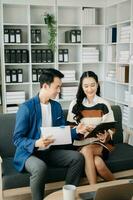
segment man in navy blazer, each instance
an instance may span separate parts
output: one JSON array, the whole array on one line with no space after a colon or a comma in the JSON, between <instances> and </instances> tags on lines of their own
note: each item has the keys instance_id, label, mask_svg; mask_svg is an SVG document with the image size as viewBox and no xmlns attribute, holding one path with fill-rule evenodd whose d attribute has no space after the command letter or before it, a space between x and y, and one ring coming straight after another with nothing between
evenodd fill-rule
<instances>
[{"instance_id":1,"label":"man in navy blazer","mask_svg":"<svg viewBox=\"0 0 133 200\"><path fill-rule=\"evenodd\" d=\"M79 183L82 172L82 169L84 169L84 158L78 151L60 149L52 148L51 147L47 148L49 144L53 143L53 139L49 137L49 138L41 138L40 126L58 126L65 125L65 120L63 114L62 108L58 102L53 100L60 92L61 87L62 83L61 80L64 76L62 73L55 69L50 68L45 70L44 70L39 79L40 83L40 90L38 95L25 102L20 106L16 116L16 123L13 138L14 143L16 147L16 150L14 158L14 162L15 166L18 171L22 171L26 170L31 174L30 181L31 190L32 194L32 200L43 200L44 196L44 187L45 187L48 164L61 167L68 167L68 169L65 180L67 184L73 184L77 186ZM71 130L72 138L78 138L78 134L77 134L75 129ZM44 148L44 150L40 152L39 148Z\"/></svg>"}]
</instances>

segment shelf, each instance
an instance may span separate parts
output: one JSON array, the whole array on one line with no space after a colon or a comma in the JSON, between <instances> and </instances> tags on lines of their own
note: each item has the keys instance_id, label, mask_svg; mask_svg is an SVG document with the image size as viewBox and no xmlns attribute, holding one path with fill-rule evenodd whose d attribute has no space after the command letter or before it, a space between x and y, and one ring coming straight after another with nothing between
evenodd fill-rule
<instances>
[{"instance_id":1,"label":"shelf","mask_svg":"<svg viewBox=\"0 0 133 200\"><path fill-rule=\"evenodd\" d=\"M58 62L58 65L77 65L81 64L81 62Z\"/></svg>"},{"instance_id":2,"label":"shelf","mask_svg":"<svg viewBox=\"0 0 133 200\"><path fill-rule=\"evenodd\" d=\"M58 46L81 46L81 43L59 43Z\"/></svg>"},{"instance_id":3,"label":"shelf","mask_svg":"<svg viewBox=\"0 0 133 200\"><path fill-rule=\"evenodd\" d=\"M12 26L10 27L17 26L22 26L23 27L24 26L28 26L28 23L25 24L21 23L3 23L3 26Z\"/></svg>"},{"instance_id":4,"label":"shelf","mask_svg":"<svg viewBox=\"0 0 133 200\"><path fill-rule=\"evenodd\" d=\"M58 28L62 28L69 27L69 28L73 27L77 28L81 27L81 24L58 24Z\"/></svg>"},{"instance_id":5,"label":"shelf","mask_svg":"<svg viewBox=\"0 0 133 200\"><path fill-rule=\"evenodd\" d=\"M25 85L30 85L30 83L28 82L23 82L21 83L7 83L4 85L11 86L17 86L22 85L20 86Z\"/></svg>"},{"instance_id":6,"label":"shelf","mask_svg":"<svg viewBox=\"0 0 133 200\"><path fill-rule=\"evenodd\" d=\"M72 6L68 1L62 2L58 1L56 6L53 0L40 1L34 0L34 5L30 2L25 1L22 3L15 1L17 3L11 3L7 0L5 4L1 2L1 15L3 15L1 19L1 30L8 29L22 29L22 43L5 43L1 40L1 49L2 55L1 59L2 63L2 71L3 99L5 99L7 91L22 89L26 94L26 98L28 99L37 94L40 87L39 82L32 82L32 70L41 70L52 67L60 70L61 71L75 71L75 81L63 81L63 86L68 87L77 86L81 75L84 71L91 70L95 72L99 77L101 88L101 92L106 99L116 104L121 104L121 106L130 106L130 103L126 103L124 94L128 91L130 95L133 94L133 82L131 81L133 70L133 64L131 61L123 62L119 62L120 52L129 50L130 56L133 55L133 41L132 36L128 42L120 42L120 31L121 27L130 25L133 28L133 0L129 0L114 2L112 6L99 7L93 2L91 8L94 8L97 14L95 16L95 22L86 24L83 19L84 14L83 11L83 2L79 2L72 0ZM34 49L48 49L48 34L47 25L44 21L44 12L55 15L57 23L57 28L56 51L54 55L54 62L34 63L33 64L31 50ZM29 53L29 63L5 63L4 53L5 49L28 49ZM124 66L129 64L129 73L130 71L129 83L114 81L119 79L106 80L108 73L116 73L116 68L119 66ZM11 69L23 69L23 83L5 83L5 69L13 70ZM81 43L65 43L65 31L80 30L81 32ZM83 59L83 52L84 48L96 48L99 54L98 58L95 62ZM40 29L41 33L41 43L31 43L31 29ZM58 53L59 49L68 49L68 62L58 62ZM108 30L114 27L117 27L117 38L116 42L107 41ZM72 98L60 99L58 101L67 109ZM112 49L112 55L111 59L107 59L107 52L110 45ZM6 101L2 101L4 102L3 108L4 106L3 112L6 112ZM130 35L133 35L133 29L131 29ZM85 6L90 7L89 1ZM2 38L4 38L2 33Z\"/></svg>"},{"instance_id":7,"label":"shelf","mask_svg":"<svg viewBox=\"0 0 133 200\"><path fill-rule=\"evenodd\" d=\"M30 44L28 43L4 43L4 46L28 46Z\"/></svg>"}]
</instances>

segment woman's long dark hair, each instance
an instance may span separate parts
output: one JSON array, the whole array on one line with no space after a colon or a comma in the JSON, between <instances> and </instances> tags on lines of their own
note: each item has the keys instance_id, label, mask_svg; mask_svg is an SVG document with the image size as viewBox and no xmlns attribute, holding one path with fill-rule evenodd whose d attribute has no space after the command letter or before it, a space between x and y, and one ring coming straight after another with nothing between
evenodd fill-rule
<instances>
[{"instance_id":1,"label":"woman's long dark hair","mask_svg":"<svg viewBox=\"0 0 133 200\"><path fill-rule=\"evenodd\" d=\"M79 123L81 118L82 118L81 112L82 108L82 103L85 96L86 98L86 95L83 90L82 85L84 77L85 78L90 77L94 79L98 85L97 92L96 90L96 95L100 96L100 86L98 81L98 77L94 72L90 71L87 71L83 73L80 79L80 84L79 82L78 90L76 96L76 102L75 106L74 106L72 111L75 115L74 118L77 122L78 123Z\"/></svg>"}]
</instances>

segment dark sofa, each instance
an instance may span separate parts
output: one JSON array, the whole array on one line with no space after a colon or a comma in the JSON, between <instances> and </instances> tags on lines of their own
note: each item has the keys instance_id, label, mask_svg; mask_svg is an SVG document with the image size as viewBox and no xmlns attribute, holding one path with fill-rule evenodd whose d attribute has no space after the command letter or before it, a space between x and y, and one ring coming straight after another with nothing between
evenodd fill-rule
<instances>
[{"instance_id":1,"label":"dark sofa","mask_svg":"<svg viewBox=\"0 0 133 200\"><path fill-rule=\"evenodd\" d=\"M2 163L1 167L2 171L2 175L0 175L0 199L2 200L5 195L10 192L10 195L13 188L16 192L16 194L18 189L19 191L25 187L29 186L29 179L30 175L27 173L20 173L15 170L13 163L13 159L15 148L13 144L12 143L12 136L14 128L15 122L15 114L0 114L0 155L2 159ZM113 172L114 172L117 178L129 177L133 176L133 146L123 142L122 116L120 106L112 106L112 109L114 113L115 119L118 123L117 125L117 129L116 133L114 137L115 148L114 150L107 161L107 164L112 171ZM68 168L54 168L56 167L49 166L47 175L47 179L48 185L48 189L58 188L64 183L60 182L58 182L64 180L67 169ZM65 109L64 113L66 118L67 111ZM53 188L52 188L52 184L55 183ZM46 187L47 189L47 184Z\"/></svg>"}]
</instances>

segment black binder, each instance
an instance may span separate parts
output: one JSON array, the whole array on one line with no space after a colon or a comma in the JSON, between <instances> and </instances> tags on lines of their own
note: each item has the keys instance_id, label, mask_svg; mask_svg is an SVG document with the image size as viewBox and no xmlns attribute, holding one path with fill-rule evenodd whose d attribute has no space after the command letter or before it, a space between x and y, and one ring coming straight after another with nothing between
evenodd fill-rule
<instances>
[{"instance_id":1,"label":"black binder","mask_svg":"<svg viewBox=\"0 0 133 200\"><path fill-rule=\"evenodd\" d=\"M34 82L38 82L38 78L37 69L32 69L32 81Z\"/></svg>"},{"instance_id":2,"label":"black binder","mask_svg":"<svg viewBox=\"0 0 133 200\"><path fill-rule=\"evenodd\" d=\"M41 49L37 49L36 52L36 61L37 63L41 63L42 59L41 54Z\"/></svg>"},{"instance_id":3,"label":"black binder","mask_svg":"<svg viewBox=\"0 0 133 200\"><path fill-rule=\"evenodd\" d=\"M42 63L46 63L47 61L46 49L42 49L41 53L42 59Z\"/></svg>"},{"instance_id":4,"label":"black binder","mask_svg":"<svg viewBox=\"0 0 133 200\"><path fill-rule=\"evenodd\" d=\"M9 49L5 49L5 63L10 63L11 61L10 50Z\"/></svg>"},{"instance_id":5,"label":"black binder","mask_svg":"<svg viewBox=\"0 0 133 200\"><path fill-rule=\"evenodd\" d=\"M4 43L9 43L9 29L4 29Z\"/></svg>"},{"instance_id":6,"label":"black binder","mask_svg":"<svg viewBox=\"0 0 133 200\"><path fill-rule=\"evenodd\" d=\"M58 61L60 62L64 62L64 50L63 49L59 49L58 54Z\"/></svg>"},{"instance_id":7,"label":"black binder","mask_svg":"<svg viewBox=\"0 0 133 200\"><path fill-rule=\"evenodd\" d=\"M76 43L81 43L81 30L76 30Z\"/></svg>"},{"instance_id":8,"label":"black binder","mask_svg":"<svg viewBox=\"0 0 133 200\"><path fill-rule=\"evenodd\" d=\"M31 29L31 43L36 43L36 36L35 29Z\"/></svg>"},{"instance_id":9,"label":"black binder","mask_svg":"<svg viewBox=\"0 0 133 200\"><path fill-rule=\"evenodd\" d=\"M40 43L41 41L41 29L36 29L35 31L36 39L36 43Z\"/></svg>"},{"instance_id":10,"label":"black binder","mask_svg":"<svg viewBox=\"0 0 133 200\"><path fill-rule=\"evenodd\" d=\"M17 79L18 83L19 83L23 82L23 69L17 69Z\"/></svg>"},{"instance_id":11,"label":"black binder","mask_svg":"<svg viewBox=\"0 0 133 200\"><path fill-rule=\"evenodd\" d=\"M10 62L12 63L16 63L16 50L15 49L11 49L10 52Z\"/></svg>"},{"instance_id":12,"label":"black binder","mask_svg":"<svg viewBox=\"0 0 133 200\"><path fill-rule=\"evenodd\" d=\"M9 41L11 42L9 43L15 43L16 41L15 33L15 29L10 29L9 33L10 37Z\"/></svg>"},{"instance_id":13,"label":"black binder","mask_svg":"<svg viewBox=\"0 0 133 200\"><path fill-rule=\"evenodd\" d=\"M65 42L68 43L76 43L76 30L69 30L71 31L66 31L65 34Z\"/></svg>"},{"instance_id":14,"label":"black binder","mask_svg":"<svg viewBox=\"0 0 133 200\"><path fill-rule=\"evenodd\" d=\"M53 62L53 53L51 49L47 49L47 62L49 63Z\"/></svg>"},{"instance_id":15,"label":"black binder","mask_svg":"<svg viewBox=\"0 0 133 200\"><path fill-rule=\"evenodd\" d=\"M22 33L21 29L16 29L15 31L15 35L16 43L21 43L22 41Z\"/></svg>"},{"instance_id":16,"label":"black binder","mask_svg":"<svg viewBox=\"0 0 133 200\"><path fill-rule=\"evenodd\" d=\"M36 50L34 49L31 50L32 58L32 63L36 63L37 62L36 55Z\"/></svg>"},{"instance_id":17,"label":"black binder","mask_svg":"<svg viewBox=\"0 0 133 200\"><path fill-rule=\"evenodd\" d=\"M22 55L22 63L28 63L29 62L29 58L28 51L27 49L22 49L21 52L22 52L21 57Z\"/></svg>"},{"instance_id":18,"label":"black binder","mask_svg":"<svg viewBox=\"0 0 133 200\"><path fill-rule=\"evenodd\" d=\"M63 56L64 58L63 57L64 62L68 62L69 60L68 49L64 49L63 52Z\"/></svg>"},{"instance_id":19,"label":"black binder","mask_svg":"<svg viewBox=\"0 0 133 200\"><path fill-rule=\"evenodd\" d=\"M13 83L17 83L17 70L16 69L12 69L11 74L11 82Z\"/></svg>"},{"instance_id":20,"label":"black binder","mask_svg":"<svg viewBox=\"0 0 133 200\"><path fill-rule=\"evenodd\" d=\"M11 83L11 70L10 69L6 69L6 83Z\"/></svg>"},{"instance_id":21,"label":"black binder","mask_svg":"<svg viewBox=\"0 0 133 200\"><path fill-rule=\"evenodd\" d=\"M22 55L21 50L22 49L17 49L16 52L16 63L21 63L22 61L21 53Z\"/></svg>"},{"instance_id":22,"label":"black binder","mask_svg":"<svg viewBox=\"0 0 133 200\"><path fill-rule=\"evenodd\" d=\"M38 80L39 82L39 78L41 74L43 71L43 69L39 68L37 71Z\"/></svg>"}]
</instances>

